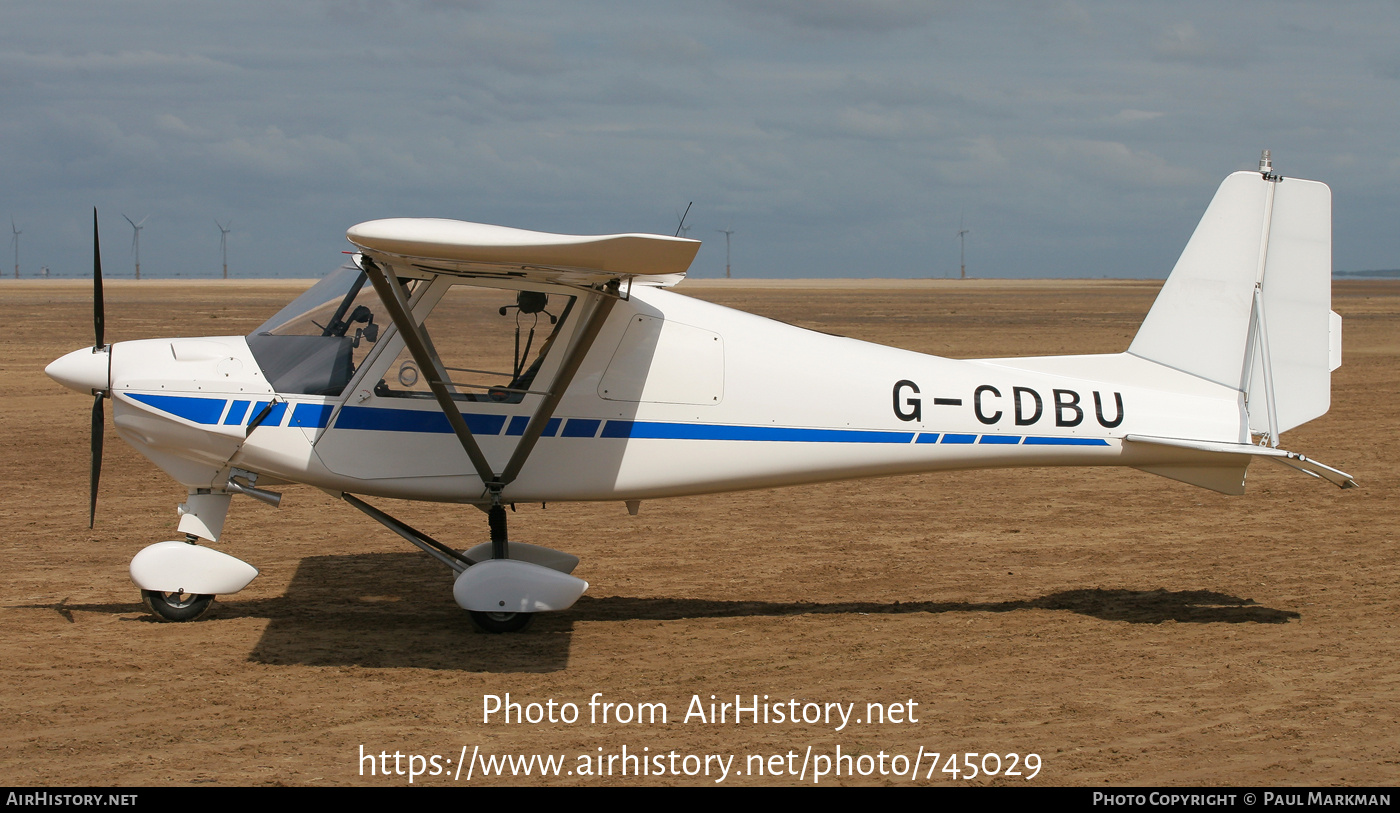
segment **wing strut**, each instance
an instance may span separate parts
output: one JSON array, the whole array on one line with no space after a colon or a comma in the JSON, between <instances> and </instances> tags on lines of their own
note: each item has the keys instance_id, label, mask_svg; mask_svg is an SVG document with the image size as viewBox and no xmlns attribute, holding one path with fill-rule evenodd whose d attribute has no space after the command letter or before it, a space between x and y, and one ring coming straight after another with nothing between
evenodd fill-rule
<instances>
[{"instance_id":1,"label":"wing strut","mask_svg":"<svg viewBox=\"0 0 1400 813\"><path fill-rule=\"evenodd\" d=\"M396 278L392 280L371 258L362 255L360 263L363 270L368 274L378 296L385 306L415 361L425 377L434 396L477 473L488 487L497 493L503 484L497 483L496 477L449 392L440 370L428 348L420 326L412 319L404 293Z\"/></svg>"},{"instance_id":2,"label":"wing strut","mask_svg":"<svg viewBox=\"0 0 1400 813\"><path fill-rule=\"evenodd\" d=\"M619 285L617 280L609 281L600 292L596 305L568 350L542 404L534 413L503 472L498 477L486 459L448 389L448 385L420 325L412 319L402 287L369 257L361 255L361 266L368 275L380 299L384 304L460 443L492 497L493 504L500 505L500 491L517 477L560 402L587 353L591 348L617 299Z\"/></svg>"}]
</instances>

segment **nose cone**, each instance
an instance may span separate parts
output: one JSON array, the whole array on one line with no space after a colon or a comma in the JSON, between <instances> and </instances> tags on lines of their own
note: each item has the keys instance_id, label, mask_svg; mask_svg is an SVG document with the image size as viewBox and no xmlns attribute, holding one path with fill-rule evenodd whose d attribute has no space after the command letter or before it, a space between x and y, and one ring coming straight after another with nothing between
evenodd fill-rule
<instances>
[{"instance_id":1,"label":"nose cone","mask_svg":"<svg viewBox=\"0 0 1400 813\"><path fill-rule=\"evenodd\" d=\"M106 391L109 387L110 346L95 351L91 348L85 348L71 352L50 363L44 372L52 379L66 387L90 395L96 390Z\"/></svg>"}]
</instances>

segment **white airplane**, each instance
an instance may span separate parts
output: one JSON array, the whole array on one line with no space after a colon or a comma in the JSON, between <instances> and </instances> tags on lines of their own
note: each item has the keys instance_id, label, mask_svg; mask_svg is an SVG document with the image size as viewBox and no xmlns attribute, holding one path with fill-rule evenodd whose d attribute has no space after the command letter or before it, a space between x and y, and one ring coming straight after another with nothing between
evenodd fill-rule
<instances>
[{"instance_id":1,"label":"white airplane","mask_svg":"<svg viewBox=\"0 0 1400 813\"><path fill-rule=\"evenodd\" d=\"M1350 475L1278 447L1280 434L1329 410L1330 372L1340 364L1340 317L1330 311L1331 203L1327 185L1274 175L1266 155L1259 172L1235 172L1220 188L1126 353L953 361L802 329L671 293L695 256L699 241L655 235L564 236L447 220L388 218L350 228L353 262L323 279L249 335L103 343L100 260L94 259L96 344L54 360L45 372L63 385L94 396L91 512L95 507L105 399L111 399L118 434L188 490L177 526L186 538L149 545L132 559L130 574L155 616L176 621L198 619L217 594L238 593L258 574L251 565L200 543L217 541L233 494L279 503L267 485L304 482L341 497L453 570L455 600L487 632L521 630L534 613L568 609L589 585L572 574L577 556L508 539L505 504L616 499L636 513L640 500L905 473L1019 466L1127 466L1228 494L1241 494L1250 461L1263 456L1347 488L1355 484ZM459 552L364 502L373 496L476 505L487 512L490 541Z\"/></svg>"}]
</instances>

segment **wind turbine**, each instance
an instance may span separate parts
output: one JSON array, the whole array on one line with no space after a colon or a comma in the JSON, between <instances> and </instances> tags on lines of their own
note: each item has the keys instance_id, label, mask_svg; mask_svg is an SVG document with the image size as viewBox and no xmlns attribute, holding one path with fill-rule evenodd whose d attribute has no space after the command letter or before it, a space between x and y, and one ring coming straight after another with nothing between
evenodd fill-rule
<instances>
[{"instance_id":1,"label":"wind turbine","mask_svg":"<svg viewBox=\"0 0 1400 813\"><path fill-rule=\"evenodd\" d=\"M134 230L133 249L135 260L135 279L140 281L139 237L140 231L144 224L149 218L149 213L139 224L133 221L123 213L123 216L132 226Z\"/></svg>"},{"instance_id":2,"label":"wind turbine","mask_svg":"<svg viewBox=\"0 0 1400 813\"><path fill-rule=\"evenodd\" d=\"M227 235L231 230L231 220L227 227L218 223L216 219L216 224L221 232L221 249L223 264L223 279L228 279L227 251L226 242Z\"/></svg>"},{"instance_id":3,"label":"wind turbine","mask_svg":"<svg viewBox=\"0 0 1400 813\"><path fill-rule=\"evenodd\" d=\"M965 235L971 231L963 228L963 217L960 213L960 227L957 236L960 242L960 279L966 280L965 254Z\"/></svg>"},{"instance_id":4,"label":"wind turbine","mask_svg":"<svg viewBox=\"0 0 1400 813\"><path fill-rule=\"evenodd\" d=\"M19 253L19 237L23 230L17 230L12 216L12 242L14 250L14 278L19 279L19 263L18 259Z\"/></svg>"},{"instance_id":5,"label":"wind turbine","mask_svg":"<svg viewBox=\"0 0 1400 813\"><path fill-rule=\"evenodd\" d=\"M731 278L730 259L730 239L732 234L736 232L728 227L727 229L716 230L726 235L726 279Z\"/></svg>"}]
</instances>

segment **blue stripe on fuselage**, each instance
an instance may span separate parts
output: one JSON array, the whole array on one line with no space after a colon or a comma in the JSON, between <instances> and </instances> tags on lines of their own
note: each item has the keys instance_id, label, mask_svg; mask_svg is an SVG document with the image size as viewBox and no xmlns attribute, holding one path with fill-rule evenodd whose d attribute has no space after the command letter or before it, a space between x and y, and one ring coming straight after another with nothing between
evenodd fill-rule
<instances>
[{"instance_id":1,"label":"blue stripe on fuselage","mask_svg":"<svg viewBox=\"0 0 1400 813\"><path fill-rule=\"evenodd\" d=\"M202 424L217 424L227 403L227 399L150 394L126 393L131 399L192 422Z\"/></svg>"},{"instance_id":2,"label":"blue stripe on fuselage","mask_svg":"<svg viewBox=\"0 0 1400 813\"><path fill-rule=\"evenodd\" d=\"M578 418L548 420L543 437L637 439L906 444L964 444L1046 446L1109 446L1107 438L1035 436L919 433L896 431L712 424ZM205 424L240 424L255 417L268 402L259 400L250 410L248 401L187 396L127 393L132 399L194 423ZM341 409L335 428L350 430L452 434L452 429L443 412L373 407L347 406ZM463 413L463 417L474 435L500 435L510 417L507 435L518 436L524 433L529 417ZM295 403L289 427L325 428L334 409L330 404ZM279 426L288 405L284 401L273 408L263 425Z\"/></svg>"},{"instance_id":3,"label":"blue stripe on fuselage","mask_svg":"<svg viewBox=\"0 0 1400 813\"><path fill-rule=\"evenodd\" d=\"M227 414L223 422L224 425L241 425L247 416L248 409L251 402L246 400L234 400L231 405Z\"/></svg>"},{"instance_id":4,"label":"blue stripe on fuselage","mask_svg":"<svg viewBox=\"0 0 1400 813\"><path fill-rule=\"evenodd\" d=\"M608 438L684 439L703 440L806 442L905 443L910 443L914 437L913 432L893 432L874 430L849 430L785 427L776 427L609 420L601 437Z\"/></svg>"},{"instance_id":5,"label":"blue stripe on fuselage","mask_svg":"<svg viewBox=\"0 0 1400 813\"><path fill-rule=\"evenodd\" d=\"M1045 446L1109 446L1108 440L1101 438L1071 437L1026 437L1022 445Z\"/></svg>"},{"instance_id":6,"label":"blue stripe on fuselage","mask_svg":"<svg viewBox=\"0 0 1400 813\"><path fill-rule=\"evenodd\" d=\"M295 406L289 426L307 428L324 428L327 424L334 407L328 404L318 404L302 403Z\"/></svg>"},{"instance_id":7,"label":"blue stripe on fuselage","mask_svg":"<svg viewBox=\"0 0 1400 813\"><path fill-rule=\"evenodd\" d=\"M335 428L340 429L450 434L453 430L444 413L435 411L347 406L340 411ZM499 435L505 423L506 415L467 414L462 416L473 434L486 435Z\"/></svg>"}]
</instances>

